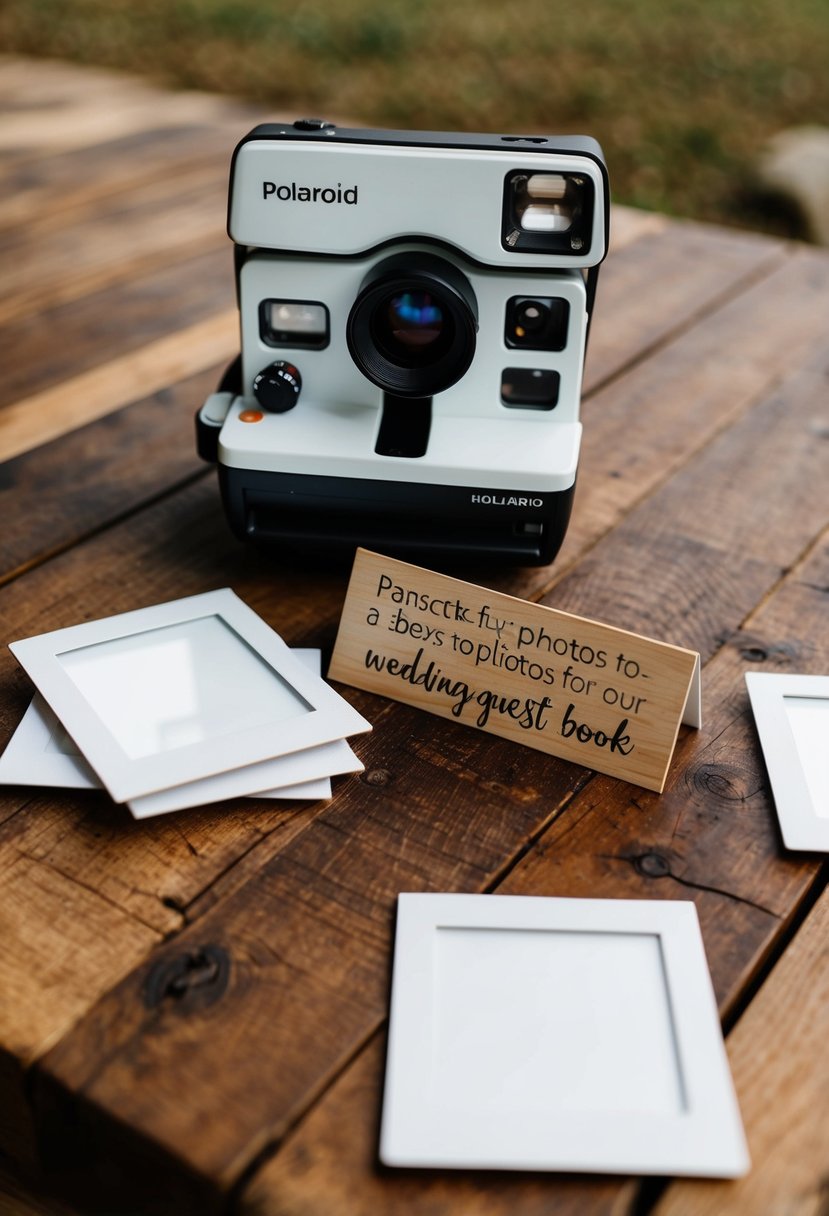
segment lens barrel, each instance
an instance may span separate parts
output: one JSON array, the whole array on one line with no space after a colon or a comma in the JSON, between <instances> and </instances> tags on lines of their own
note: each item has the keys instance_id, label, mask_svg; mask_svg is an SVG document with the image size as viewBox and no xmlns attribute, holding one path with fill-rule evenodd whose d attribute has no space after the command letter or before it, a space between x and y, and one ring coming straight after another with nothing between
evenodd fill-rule
<instances>
[{"instance_id":1,"label":"lens barrel","mask_svg":"<svg viewBox=\"0 0 829 1216\"><path fill-rule=\"evenodd\" d=\"M477 302L469 281L457 267L436 255L409 251L378 262L366 275L348 317L345 336L353 361L368 379L386 392L401 397L424 398L453 386L467 372L475 353L478 315Z\"/></svg>"}]
</instances>

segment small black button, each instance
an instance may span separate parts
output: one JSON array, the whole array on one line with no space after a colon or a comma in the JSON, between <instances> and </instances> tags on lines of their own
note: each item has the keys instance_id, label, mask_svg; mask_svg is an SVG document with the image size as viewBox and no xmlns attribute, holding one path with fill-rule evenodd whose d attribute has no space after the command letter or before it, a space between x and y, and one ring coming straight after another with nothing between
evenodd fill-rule
<instances>
[{"instance_id":1,"label":"small black button","mask_svg":"<svg viewBox=\"0 0 829 1216\"><path fill-rule=\"evenodd\" d=\"M304 131L313 131L335 129L335 124L325 120L317 118L306 118L297 120L293 124L294 129Z\"/></svg>"}]
</instances>

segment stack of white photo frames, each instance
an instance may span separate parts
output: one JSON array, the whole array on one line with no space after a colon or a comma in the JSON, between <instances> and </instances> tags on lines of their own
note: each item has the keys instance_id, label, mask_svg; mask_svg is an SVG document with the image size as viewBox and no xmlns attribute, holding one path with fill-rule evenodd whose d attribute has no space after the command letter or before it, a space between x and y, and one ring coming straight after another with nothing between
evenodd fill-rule
<instances>
[{"instance_id":1,"label":"stack of white photo frames","mask_svg":"<svg viewBox=\"0 0 829 1216\"><path fill-rule=\"evenodd\" d=\"M228 588L89 622L12 643L10 648L39 690L0 760L0 783L86 788L103 787L138 818L245 795L261 798L315 798L331 796L330 777L364 768L345 740L349 736L371 730L370 724L319 676L319 651L291 651L280 636Z\"/></svg>"}]
</instances>

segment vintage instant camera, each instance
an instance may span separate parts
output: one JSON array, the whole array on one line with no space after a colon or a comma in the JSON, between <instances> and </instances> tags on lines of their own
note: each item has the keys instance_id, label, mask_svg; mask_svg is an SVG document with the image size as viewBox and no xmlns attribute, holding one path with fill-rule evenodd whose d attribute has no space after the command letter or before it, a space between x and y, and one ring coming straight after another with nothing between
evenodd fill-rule
<instances>
[{"instance_id":1,"label":"vintage instant camera","mask_svg":"<svg viewBox=\"0 0 829 1216\"><path fill-rule=\"evenodd\" d=\"M600 263L607 252L609 197L602 149L590 138L349 130L318 120L259 126L244 138L233 154L228 231L235 244L242 356L196 416L199 452L218 463L223 503L236 535L299 547L363 545L402 556L477 557L535 565L552 561L564 536L574 491L580 442L579 404L585 344Z\"/></svg>"}]
</instances>

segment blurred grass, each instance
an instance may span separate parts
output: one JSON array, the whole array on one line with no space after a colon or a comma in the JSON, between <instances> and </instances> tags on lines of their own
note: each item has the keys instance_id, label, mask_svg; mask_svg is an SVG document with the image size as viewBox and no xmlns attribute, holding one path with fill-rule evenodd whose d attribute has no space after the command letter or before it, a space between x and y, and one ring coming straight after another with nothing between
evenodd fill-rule
<instances>
[{"instance_id":1,"label":"blurred grass","mask_svg":"<svg viewBox=\"0 0 829 1216\"><path fill-rule=\"evenodd\" d=\"M615 199L643 207L766 230L790 230L788 218L763 205L752 192L751 166L765 139L779 128L804 123L829 124L829 0L595 0L567 5L551 0L507 4L492 0L340 0L336 6L321 0L31 0L5 0L0 9L0 49L131 69L168 84L232 93L261 101L263 119L277 109L353 118L367 124L431 129L561 133L579 131L595 135L605 147Z\"/></svg>"}]
</instances>

